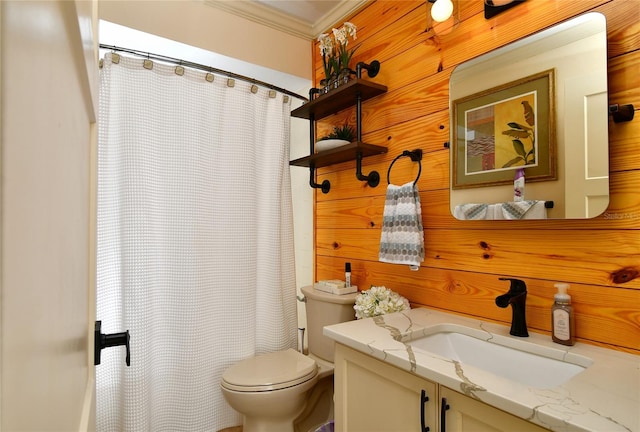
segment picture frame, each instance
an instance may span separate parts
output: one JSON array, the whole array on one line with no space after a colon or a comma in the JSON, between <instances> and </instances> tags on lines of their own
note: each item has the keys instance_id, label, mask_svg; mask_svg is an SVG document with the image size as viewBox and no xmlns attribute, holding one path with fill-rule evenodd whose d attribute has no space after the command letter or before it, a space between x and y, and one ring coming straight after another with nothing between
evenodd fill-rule
<instances>
[{"instance_id":1,"label":"picture frame","mask_svg":"<svg viewBox=\"0 0 640 432\"><path fill-rule=\"evenodd\" d=\"M458 99L453 102L452 189L461 189L492 186L513 183L515 169L525 168L526 182L557 180L556 165L555 105L555 71L550 69Z\"/></svg>"}]
</instances>

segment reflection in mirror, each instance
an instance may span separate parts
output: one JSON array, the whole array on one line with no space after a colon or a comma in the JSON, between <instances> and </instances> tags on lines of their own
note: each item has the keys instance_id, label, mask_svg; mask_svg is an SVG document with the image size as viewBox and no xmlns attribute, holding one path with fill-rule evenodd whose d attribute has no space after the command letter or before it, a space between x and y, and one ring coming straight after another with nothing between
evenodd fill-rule
<instances>
[{"instance_id":1,"label":"reflection in mirror","mask_svg":"<svg viewBox=\"0 0 640 432\"><path fill-rule=\"evenodd\" d=\"M588 13L459 65L453 72L450 80L451 180L450 196L451 212L458 219L574 219L595 217L605 211L609 202L607 59L606 20L601 13ZM516 188L523 180L515 178L524 173L524 186Z\"/></svg>"}]
</instances>

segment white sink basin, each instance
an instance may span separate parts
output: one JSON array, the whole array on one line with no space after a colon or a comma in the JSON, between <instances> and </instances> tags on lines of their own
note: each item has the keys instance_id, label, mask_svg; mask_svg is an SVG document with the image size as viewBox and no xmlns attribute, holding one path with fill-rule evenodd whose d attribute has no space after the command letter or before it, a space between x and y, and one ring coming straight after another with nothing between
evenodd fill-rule
<instances>
[{"instance_id":1,"label":"white sink basin","mask_svg":"<svg viewBox=\"0 0 640 432\"><path fill-rule=\"evenodd\" d=\"M565 382L592 364L591 359L564 351L498 335L494 335L457 325L443 325L441 329L437 329L431 334L408 341L407 344L418 350L424 351L447 359L459 362L462 366L468 365L527 386L537 388L553 388Z\"/></svg>"}]
</instances>

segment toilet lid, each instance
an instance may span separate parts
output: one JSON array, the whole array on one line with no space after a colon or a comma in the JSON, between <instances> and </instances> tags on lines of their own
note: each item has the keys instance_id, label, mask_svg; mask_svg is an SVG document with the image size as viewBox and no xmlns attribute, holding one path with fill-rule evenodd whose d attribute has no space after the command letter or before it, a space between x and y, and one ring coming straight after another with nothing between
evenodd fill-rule
<instances>
[{"instance_id":1,"label":"toilet lid","mask_svg":"<svg viewBox=\"0 0 640 432\"><path fill-rule=\"evenodd\" d=\"M264 354L243 360L227 369L222 376L222 386L231 390L240 391L272 391L297 385L315 377L317 373L317 366L314 360L292 349Z\"/></svg>"}]
</instances>

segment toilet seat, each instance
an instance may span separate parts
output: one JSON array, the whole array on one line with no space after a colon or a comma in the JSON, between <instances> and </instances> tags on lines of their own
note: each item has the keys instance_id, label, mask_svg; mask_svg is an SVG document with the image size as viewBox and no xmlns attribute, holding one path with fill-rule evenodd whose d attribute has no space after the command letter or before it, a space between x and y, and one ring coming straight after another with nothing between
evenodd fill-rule
<instances>
[{"instance_id":1,"label":"toilet seat","mask_svg":"<svg viewBox=\"0 0 640 432\"><path fill-rule=\"evenodd\" d=\"M292 349L260 355L243 360L227 369L223 374L221 384L225 389L241 392L250 392L273 391L298 385L314 378L318 372L318 367L314 360Z\"/></svg>"}]
</instances>

